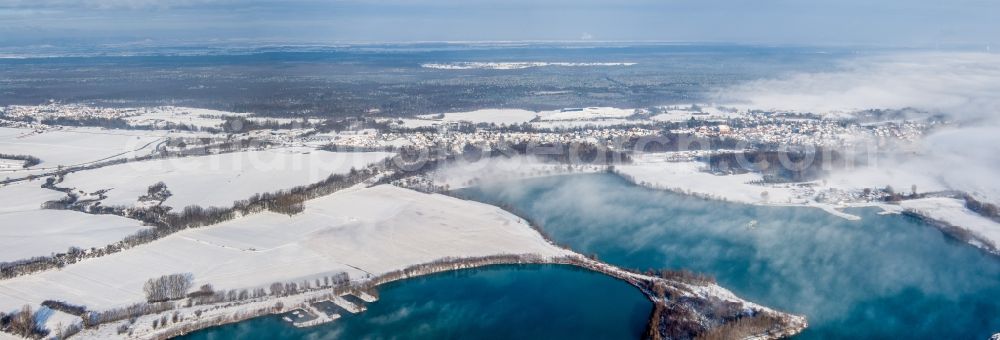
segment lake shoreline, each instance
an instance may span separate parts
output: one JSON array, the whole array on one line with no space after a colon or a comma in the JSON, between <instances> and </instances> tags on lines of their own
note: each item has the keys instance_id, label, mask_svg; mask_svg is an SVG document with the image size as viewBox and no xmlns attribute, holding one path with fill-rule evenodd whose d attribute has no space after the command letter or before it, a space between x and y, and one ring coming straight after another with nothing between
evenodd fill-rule
<instances>
[{"instance_id":1,"label":"lake shoreline","mask_svg":"<svg viewBox=\"0 0 1000 340\"><path fill-rule=\"evenodd\" d=\"M838 207L831 204L821 203L806 204L802 203L758 202L747 202L739 200L730 200L726 197L721 197L695 192L687 192L677 189L659 186L655 184L638 181L633 176L616 169L608 169L607 173L620 178L632 185L650 190L663 191L704 199L730 203L744 204L767 207L790 207L813 208L821 210L834 216L854 221L861 219L857 216L839 210L845 208L860 208L871 207L881 209L884 213L893 214L900 214L920 219L925 223L938 229L946 235L976 248L990 255L1000 256L1000 245L994 240L979 234L972 228L959 225L947 219L933 217L929 214L920 210L904 208L898 204L891 204L880 202L854 203Z\"/></svg>"},{"instance_id":2,"label":"lake shoreline","mask_svg":"<svg viewBox=\"0 0 1000 340\"><path fill-rule=\"evenodd\" d=\"M398 281L447 272L489 267L511 265L518 266L547 265L566 266L603 275L629 284L636 288L653 304L664 304L663 298L658 296L649 288L656 283L668 280L629 271L579 255L560 258L543 258L525 254L518 258L509 257L484 259L456 259L430 264L419 270L404 270L398 275L383 275L360 283L351 289L370 289ZM139 337L153 339L167 339L188 334L205 329L240 322L259 317L284 313L297 309L309 302L321 300L330 294L318 291L299 294L306 298L298 304L282 304L282 308L265 309L243 314L239 318L208 320L194 323L177 325L146 336ZM780 327L752 335L759 339L779 339L796 334L808 327L804 317L782 313L751 303L743 301L755 312L773 316L783 320L784 324ZM709 293L721 295L713 297L730 300L737 298L727 290L713 284L708 289ZM242 311L240 306L231 306L234 312ZM263 303L283 300L279 299L264 299ZM690 284L681 284L680 287L691 288Z\"/></svg>"},{"instance_id":3,"label":"lake shoreline","mask_svg":"<svg viewBox=\"0 0 1000 340\"><path fill-rule=\"evenodd\" d=\"M908 332L901 326L924 320L921 332L939 337L949 334L979 337L989 330L992 335L998 325L994 313L997 303L988 298L998 291L995 279L1000 267L996 258L947 235L934 226L901 213L887 214L874 207L848 209L863 220L846 220L818 210L798 207L775 207L721 201L631 185L610 173L494 184L461 192L487 204L508 204L539 221L552 238L583 253L600 255L602 261L633 268L685 268L717 277L720 284L754 301L808 316L810 327L798 336L804 339L848 337L885 337Z\"/></svg>"}]
</instances>

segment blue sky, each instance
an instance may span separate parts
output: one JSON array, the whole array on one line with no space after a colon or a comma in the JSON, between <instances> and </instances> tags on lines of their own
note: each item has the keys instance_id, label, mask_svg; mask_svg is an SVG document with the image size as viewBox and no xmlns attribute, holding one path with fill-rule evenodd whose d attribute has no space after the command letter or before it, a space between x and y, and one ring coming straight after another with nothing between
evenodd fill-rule
<instances>
[{"instance_id":1,"label":"blue sky","mask_svg":"<svg viewBox=\"0 0 1000 340\"><path fill-rule=\"evenodd\" d=\"M616 0L218 0L0 0L0 45L119 43L142 41L165 42L191 42L261 40L293 42L452 41L541 40L616 40L730 42L785 44L871 44L901 46L932 46L938 44L962 44L981 45L1000 43L1000 0L961 0L941 1L917 0Z\"/></svg>"}]
</instances>

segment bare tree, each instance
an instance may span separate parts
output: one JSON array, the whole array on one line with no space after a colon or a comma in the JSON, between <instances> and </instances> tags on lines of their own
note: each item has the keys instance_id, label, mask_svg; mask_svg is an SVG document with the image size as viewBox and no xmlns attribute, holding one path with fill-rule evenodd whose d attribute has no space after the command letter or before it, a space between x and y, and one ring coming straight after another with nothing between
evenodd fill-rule
<instances>
[{"instance_id":1,"label":"bare tree","mask_svg":"<svg viewBox=\"0 0 1000 340\"><path fill-rule=\"evenodd\" d=\"M189 273L175 274L165 275L158 278L148 280L144 286L144 289L148 302L159 302L171 300L181 299L185 297L192 284L193 279L193 275Z\"/></svg>"}]
</instances>

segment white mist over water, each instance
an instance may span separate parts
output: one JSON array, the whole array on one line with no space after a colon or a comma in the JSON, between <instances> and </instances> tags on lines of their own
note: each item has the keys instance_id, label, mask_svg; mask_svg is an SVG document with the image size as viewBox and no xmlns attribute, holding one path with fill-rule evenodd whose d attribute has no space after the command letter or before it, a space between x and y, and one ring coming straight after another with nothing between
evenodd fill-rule
<instances>
[{"instance_id":1,"label":"white mist over water","mask_svg":"<svg viewBox=\"0 0 1000 340\"><path fill-rule=\"evenodd\" d=\"M948 237L925 223L900 215L879 215L874 208L850 210L863 218L857 222L840 218L809 207L766 207L720 202L632 186L612 175L577 175L485 184L469 191L476 199L513 205L538 223L557 241L585 254L597 254L602 261L633 268L681 268L714 275L723 286L752 301L791 312L808 315L811 327L800 338L887 338L905 334L917 338L978 338L997 330L1000 307L992 297L1000 292L997 280L1000 264L994 257ZM760 223L752 230L746 226L754 219Z\"/></svg>"}]
</instances>

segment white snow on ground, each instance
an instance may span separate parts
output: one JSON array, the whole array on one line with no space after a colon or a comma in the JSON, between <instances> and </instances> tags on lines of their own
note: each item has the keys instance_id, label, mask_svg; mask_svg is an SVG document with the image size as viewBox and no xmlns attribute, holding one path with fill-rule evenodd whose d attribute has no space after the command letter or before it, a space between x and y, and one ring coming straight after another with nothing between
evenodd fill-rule
<instances>
[{"instance_id":1,"label":"white snow on ground","mask_svg":"<svg viewBox=\"0 0 1000 340\"><path fill-rule=\"evenodd\" d=\"M638 184L649 187L733 202L749 204L787 206L806 206L818 208L836 216L852 220L861 218L838 210L856 205L829 204L816 202L812 194L804 193L804 189L791 184L771 184L767 185L751 184L753 182L762 180L760 174L754 173L723 175L718 175L702 171L705 166L702 162L688 161L668 161L669 154L640 154L634 156L634 164L616 166L616 171L632 177Z\"/></svg>"},{"instance_id":2,"label":"white snow on ground","mask_svg":"<svg viewBox=\"0 0 1000 340\"><path fill-rule=\"evenodd\" d=\"M123 158L146 154L152 151L157 142L162 140L167 135L162 132L115 130L109 130L94 128L66 128L38 133L31 129L9 128L0 128L0 153L30 155L40 158L42 163L31 169L48 168L53 169L60 165L65 166L81 164L105 159ZM6 174L0 170L0 175Z\"/></svg>"},{"instance_id":3,"label":"white snow on ground","mask_svg":"<svg viewBox=\"0 0 1000 340\"><path fill-rule=\"evenodd\" d=\"M529 122L537 117L541 121L531 122L535 126L541 128L568 128L581 127L590 125L597 126L650 123L668 121L679 122L695 118L700 120L715 119L724 119L742 115L738 112L731 112L715 106L706 105L695 108L672 108L663 113L650 116L648 120L630 120L624 119L636 115L637 109L605 107L570 108L537 112L518 109L486 109L473 111L445 113L440 115L432 114L418 116L418 119L406 118L392 120L401 122L405 127L426 127L449 122L464 121L478 123L515 124Z\"/></svg>"},{"instance_id":4,"label":"white snow on ground","mask_svg":"<svg viewBox=\"0 0 1000 340\"><path fill-rule=\"evenodd\" d=\"M783 204L794 203L805 203L803 199L796 198L791 189L786 188L748 184L749 182L762 180L761 175L754 173L727 175L716 175L701 171L705 164L699 162L670 162L663 159L668 154L643 154L635 157L635 164L617 165L616 170L622 173L633 177L635 181L648 186L704 196L735 202L754 204L771 203Z\"/></svg>"},{"instance_id":5,"label":"white snow on ground","mask_svg":"<svg viewBox=\"0 0 1000 340\"><path fill-rule=\"evenodd\" d=\"M73 324L82 324L82 319L78 316L55 310L45 307L41 307L36 310L40 313L42 322L46 329L50 330L50 335L55 335L56 330L62 330Z\"/></svg>"},{"instance_id":6,"label":"white snow on ground","mask_svg":"<svg viewBox=\"0 0 1000 340\"><path fill-rule=\"evenodd\" d=\"M980 216L965 208L963 202L947 198L930 198L904 201L897 206L880 202L840 203L821 203L816 201L813 195L799 192L792 185L769 185L765 186L747 183L761 179L760 174L716 175L701 171L705 164L698 162L671 162L666 160L667 154L641 154L634 156L636 163L616 166L618 172L630 176L641 185L747 204L805 206L819 208L837 216L849 219L859 219L859 217L840 211L841 208L868 206L878 207L888 212L898 212L902 209L912 209L927 217L943 221L955 226L975 232L1000 245L1000 224ZM888 173L881 169L862 168L849 172L835 174L828 179L826 185L816 185L817 190L837 189L847 191L869 188L884 188L887 184L892 186L899 192L909 192L912 184L918 184L919 193L947 189L931 179L912 173Z\"/></svg>"},{"instance_id":7,"label":"white snow on ground","mask_svg":"<svg viewBox=\"0 0 1000 340\"><path fill-rule=\"evenodd\" d=\"M682 122L687 121L693 118L700 120L723 119L732 118L741 115L740 113L724 111L714 106L702 106L695 110L689 108L681 109L668 109L666 112L654 115L650 119L655 121L664 122Z\"/></svg>"},{"instance_id":8,"label":"white snow on ground","mask_svg":"<svg viewBox=\"0 0 1000 340\"><path fill-rule=\"evenodd\" d=\"M218 289L263 287L273 282L296 281L343 271L356 278L367 273L378 274L450 256L483 256L497 254L533 253L545 256L562 256L570 252L548 243L524 221L494 206L433 194L425 194L392 186L350 189L307 202L305 212L291 217L272 213L262 213L213 226L182 231L155 242L103 257L87 260L61 269L5 280L0 287L0 310L10 310L27 303L35 305L46 299L56 299L85 305L93 309L104 309L144 300L142 286L147 279L173 273L193 273L196 286L210 282Z\"/></svg>"},{"instance_id":9,"label":"white snow on ground","mask_svg":"<svg viewBox=\"0 0 1000 340\"><path fill-rule=\"evenodd\" d=\"M62 210L44 210L40 207L43 202L64 197L63 193L39 187L40 183L35 181L0 187L0 251L0 261L11 261L25 259L37 256L47 256L54 252L65 252L70 247L87 248L106 245L117 241L144 228L140 222L112 215L92 215L79 212Z\"/></svg>"},{"instance_id":10,"label":"white snow on ground","mask_svg":"<svg viewBox=\"0 0 1000 340\"><path fill-rule=\"evenodd\" d=\"M254 116L250 113L239 113L209 109L185 107L163 106L163 107L141 108L140 114L124 118L133 126L149 126L157 128L163 128L167 123L191 125L201 128L220 128L222 124L226 122L226 118L231 117L242 117L252 121L271 121L282 123L301 122L302 119L261 117ZM317 119L312 119L311 122L318 122L323 120Z\"/></svg>"},{"instance_id":11,"label":"white snow on ground","mask_svg":"<svg viewBox=\"0 0 1000 340\"><path fill-rule=\"evenodd\" d=\"M457 112L443 113L441 119L435 118L439 115L422 115L417 117L431 120L437 122L449 122L466 121L476 123L515 124L527 122L536 117L537 113L531 111L520 109L483 109L479 110L464 112Z\"/></svg>"},{"instance_id":12,"label":"white snow on ground","mask_svg":"<svg viewBox=\"0 0 1000 340\"><path fill-rule=\"evenodd\" d=\"M542 121L565 120L579 120L594 119L623 118L628 117L636 113L634 109L627 109L607 107L586 107L588 108L568 109L544 111L538 113Z\"/></svg>"},{"instance_id":13,"label":"white snow on ground","mask_svg":"<svg viewBox=\"0 0 1000 340\"><path fill-rule=\"evenodd\" d=\"M216 128L225 122L224 117L248 116L250 114L244 113L236 113L206 109L181 107L165 106L167 107L146 108L138 115L125 118L130 125L139 126L148 126L159 127L167 123L191 125L201 128Z\"/></svg>"},{"instance_id":14,"label":"white snow on ground","mask_svg":"<svg viewBox=\"0 0 1000 340\"><path fill-rule=\"evenodd\" d=\"M64 197L64 193L52 190L42 188L39 186L43 183L41 180L18 183L4 186L0 186L0 214L38 210L43 202L57 199Z\"/></svg>"},{"instance_id":15,"label":"white snow on ground","mask_svg":"<svg viewBox=\"0 0 1000 340\"><path fill-rule=\"evenodd\" d=\"M602 127L621 125L633 125L653 123L647 120L612 119L602 119L600 120L577 120L555 121L544 121L531 123L533 127L538 128L564 129L573 128Z\"/></svg>"},{"instance_id":16,"label":"white snow on ground","mask_svg":"<svg viewBox=\"0 0 1000 340\"><path fill-rule=\"evenodd\" d=\"M15 170L22 169L25 161L20 160L10 159L6 159L0 158L0 170Z\"/></svg>"},{"instance_id":17,"label":"white snow on ground","mask_svg":"<svg viewBox=\"0 0 1000 340\"><path fill-rule=\"evenodd\" d=\"M994 246L1000 246L1000 224L977 214L965 208L963 201L957 199L937 197L939 198L927 198L911 200L907 200L900 203L902 208L913 210L924 216L934 219L947 222L951 224L973 232L982 237L993 242Z\"/></svg>"},{"instance_id":18,"label":"white snow on ground","mask_svg":"<svg viewBox=\"0 0 1000 340\"><path fill-rule=\"evenodd\" d=\"M853 169L834 171L827 178L827 183L832 187L845 188L884 188L891 185L895 191L909 193L915 184L919 192L928 192L951 190L938 179L928 175L918 169L912 169L908 170L897 166L885 166L883 167L861 167Z\"/></svg>"},{"instance_id":19,"label":"white snow on ground","mask_svg":"<svg viewBox=\"0 0 1000 340\"><path fill-rule=\"evenodd\" d=\"M251 151L192 157L172 158L122 164L69 174L59 186L74 188L90 192L109 188L104 205L135 205L139 197L146 194L149 186L161 181L165 183L172 195L164 204L178 209L189 205L212 206L231 206L235 200L245 199L256 193L265 193L318 182L335 173L346 173L352 168L360 169L374 162L379 161L392 154L383 152L358 153L344 152L330 152L306 148L281 148L261 151Z\"/></svg>"},{"instance_id":20,"label":"white snow on ground","mask_svg":"<svg viewBox=\"0 0 1000 340\"><path fill-rule=\"evenodd\" d=\"M399 123L403 126L409 128L415 128L430 127L441 124L442 121L430 119L417 119L402 118L398 119L392 119L391 121Z\"/></svg>"},{"instance_id":21,"label":"white snow on ground","mask_svg":"<svg viewBox=\"0 0 1000 340\"><path fill-rule=\"evenodd\" d=\"M0 246L3 250L0 254L0 261L11 261L25 259L37 256L47 256L53 253L64 252L71 247L86 249L103 246L120 240L127 236L145 228L137 221L113 215L91 215L75 211L61 210L37 210L33 211L0 213L0 219L5 220L0 226Z\"/></svg>"}]
</instances>

